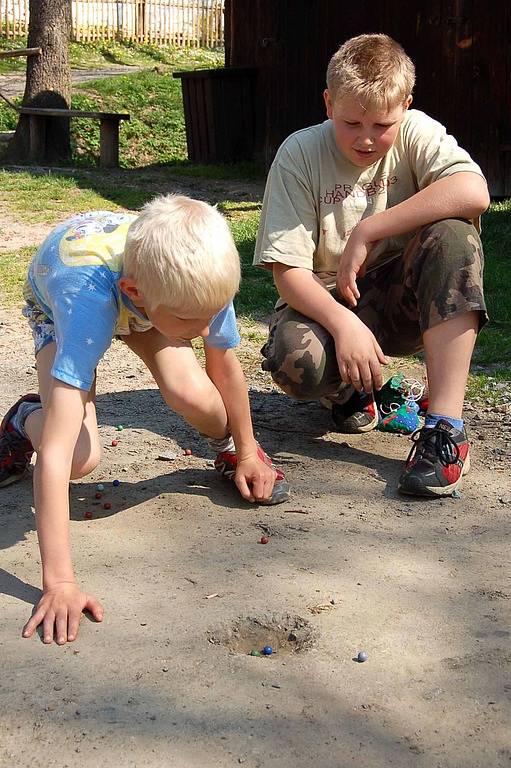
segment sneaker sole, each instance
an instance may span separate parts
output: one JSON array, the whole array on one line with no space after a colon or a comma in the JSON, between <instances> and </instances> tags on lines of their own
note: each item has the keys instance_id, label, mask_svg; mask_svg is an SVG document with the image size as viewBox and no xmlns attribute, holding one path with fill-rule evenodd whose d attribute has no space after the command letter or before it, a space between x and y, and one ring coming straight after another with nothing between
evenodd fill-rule
<instances>
[{"instance_id":1,"label":"sneaker sole","mask_svg":"<svg viewBox=\"0 0 511 768\"><path fill-rule=\"evenodd\" d=\"M26 475L26 470L21 471L23 472L14 475L10 475L2 481L0 483L0 488L6 487L22 479Z\"/></svg>"},{"instance_id":2,"label":"sneaker sole","mask_svg":"<svg viewBox=\"0 0 511 768\"><path fill-rule=\"evenodd\" d=\"M355 425L352 427L348 424L342 427L342 429L338 427L338 431L344 434L362 434L371 431L375 429L378 423L378 416L375 414L372 421L368 424L363 426L359 426Z\"/></svg>"},{"instance_id":3,"label":"sneaker sole","mask_svg":"<svg viewBox=\"0 0 511 768\"><path fill-rule=\"evenodd\" d=\"M278 483L278 487L274 487L272 495L269 500L258 500L256 503L260 505L270 506L271 505L276 505L285 502L289 500L291 496L289 483L285 482Z\"/></svg>"},{"instance_id":4,"label":"sneaker sole","mask_svg":"<svg viewBox=\"0 0 511 768\"><path fill-rule=\"evenodd\" d=\"M406 495L421 496L433 498L437 498L445 496L450 496L461 485L463 478L470 470L470 453L468 453L460 476L456 482L444 487L419 486L418 484L416 489L408 489L398 486L398 491Z\"/></svg>"}]
</instances>

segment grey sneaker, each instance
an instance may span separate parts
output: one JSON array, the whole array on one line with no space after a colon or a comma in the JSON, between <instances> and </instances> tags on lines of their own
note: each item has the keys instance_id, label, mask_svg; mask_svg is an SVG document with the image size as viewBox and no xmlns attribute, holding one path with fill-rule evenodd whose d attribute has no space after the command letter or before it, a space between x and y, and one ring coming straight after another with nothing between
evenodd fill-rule
<instances>
[{"instance_id":1,"label":"grey sneaker","mask_svg":"<svg viewBox=\"0 0 511 768\"><path fill-rule=\"evenodd\" d=\"M379 418L377 406L373 393L368 394L355 391L346 403L342 405L334 404L332 408L332 418L339 432L354 434L359 433L364 433L372 430L377 426Z\"/></svg>"}]
</instances>

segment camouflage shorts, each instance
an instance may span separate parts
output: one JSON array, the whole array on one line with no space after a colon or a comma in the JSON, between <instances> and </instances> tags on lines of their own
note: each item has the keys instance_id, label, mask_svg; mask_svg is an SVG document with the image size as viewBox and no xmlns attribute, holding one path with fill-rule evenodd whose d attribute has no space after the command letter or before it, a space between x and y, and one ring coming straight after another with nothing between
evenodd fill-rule
<instances>
[{"instance_id":1,"label":"camouflage shorts","mask_svg":"<svg viewBox=\"0 0 511 768\"><path fill-rule=\"evenodd\" d=\"M447 219L425 226L411 241L402 255L370 271L357 282L361 297L354 312L371 330L385 353L392 356L412 354L422 349L424 331L459 314L475 311L479 312L479 329L488 321L483 293L483 253L480 239L473 225L461 219ZM270 321L268 342L263 347L263 370L270 371L275 382L287 393L298 399L317 399L337 391L341 382L333 338L321 325L283 304L276 309ZM331 294L340 301L334 288Z\"/></svg>"}]
</instances>

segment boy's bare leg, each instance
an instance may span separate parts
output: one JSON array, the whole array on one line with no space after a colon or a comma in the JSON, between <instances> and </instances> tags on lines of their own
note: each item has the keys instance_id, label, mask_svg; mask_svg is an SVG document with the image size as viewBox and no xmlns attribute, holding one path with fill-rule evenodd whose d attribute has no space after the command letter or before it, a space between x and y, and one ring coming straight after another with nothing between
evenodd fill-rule
<instances>
[{"instance_id":1,"label":"boy's bare leg","mask_svg":"<svg viewBox=\"0 0 511 768\"><path fill-rule=\"evenodd\" d=\"M142 359L151 372L167 404L201 433L214 438L224 438L228 431L227 414L220 394L198 362L190 342L178 340L171 342L154 328L142 333L133 333L122 340Z\"/></svg>"},{"instance_id":2,"label":"boy's bare leg","mask_svg":"<svg viewBox=\"0 0 511 768\"><path fill-rule=\"evenodd\" d=\"M460 315L437 325L425 332L423 337L426 360L429 390L429 412L461 420L467 379L479 321L478 313L474 311Z\"/></svg>"},{"instance_id":3,"label":"boy's bare leg","mask_svg":"<svg viewBox=\"0 0 511 768\"><path fill-rule=\"evenodd\" d=\"M85 412L81 431L77 441L73 457L71 480L86 476L98 465L101 453L99 435L97 425L95 403L95 381L85 405ZM43 408L32 412L25 421L25 430L36 452L37 452L42 432L44 416L44 408L48 401L54 381L51 372L56 350L56 343L49 343L37 355L37 369L39 384L39 391Z\"/></svg>"}]
</instances>

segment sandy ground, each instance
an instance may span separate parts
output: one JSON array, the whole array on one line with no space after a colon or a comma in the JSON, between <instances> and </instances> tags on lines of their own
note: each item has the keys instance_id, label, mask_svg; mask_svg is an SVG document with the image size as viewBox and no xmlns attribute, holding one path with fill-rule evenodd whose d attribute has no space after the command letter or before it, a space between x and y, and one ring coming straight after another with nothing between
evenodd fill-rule
<instances>
[{"instance_id":1,"label":"sandy ground","mask_svg":"<svg viewBox=\"0 0 511 768\"><path fill-rule=\"evenodd\" d=\"M77 642L61 647L43 645L39 637L21 639L21 629L40 593L40 570L30 477L0 493L0 609L0 765L8 767L201 768L345 768L498 768L511 765L511 619L510 614L511 408L467 410L474 462L460 498L432 502L397 497L396 480L410 446L406 437L377 433L350 437L330 431L329 414L316 404L294 404L273 388L266 373L258 372L257 349L245 341L243 351L258 438L284 468L293 486L293 500L276 508L249 506L213 470L206 443L166 408L148 372L122 344L116 341L99 368L97 404L104 452L100 469L71 488L71 532L77 576L83 587L104 602L106 620L98 625L84 617ZM0 412L36 385L31 340L18 310L0 310ZM267 658L247 655L270 641L278 652ZM103 500L95 500L97 482L106 485ZM363 649L370 658L361 665L352 659ZM159 453L175 452L174 461L159 461ZM297 653L304 632L310 642Z\"/></svg>"},{"instance_id":2,"label":"sandy ground","mask_svg":"<svg viewBox=\"0 0 511 768\"><path fill-rule=\"evenodd\" d=\"M245 505L229 485L215 475L205 442L166 408L148 373L123 345L116 342L98 371L98 407L104 453L102 465L89 479L71 485L71 536L79 581L103 602L106 613L103 625L83 619L78 641L63 647L20 638L21 628L39 594L40 570L29 477L0 495L1 597L0 766L175 766L179 768L227 767L242 763L251 768L406 766L456 768L509 766L511 759L510 596L510 416L470 411L474 464L461 498L430 502L397 497L396 478L409 446L407 438L377 433L353 437L329 432L329 415L315 404L293 404L272 388L266 377L250 365L251 398L258 437L285 468L294 489L292 502L273 508ZM1 312L1 410L36 384L30 339L16 311ZM249 642L228 632L242 616L285 627L287 614L307 621L315 638L311 648L295 654L284 649L267 659L247 656ZM156 457L163 451L175 451L176 461L162 462ZM93 498L99 481L107 486L102 502ZM370 656L363 665L352 661L358 649ZM254 642L279 641L264 630ZM263 531L271 536L268 545L259 544ZM103 500L111 501L111 511L102 510Z\"/></svg>"}]
</instances>

